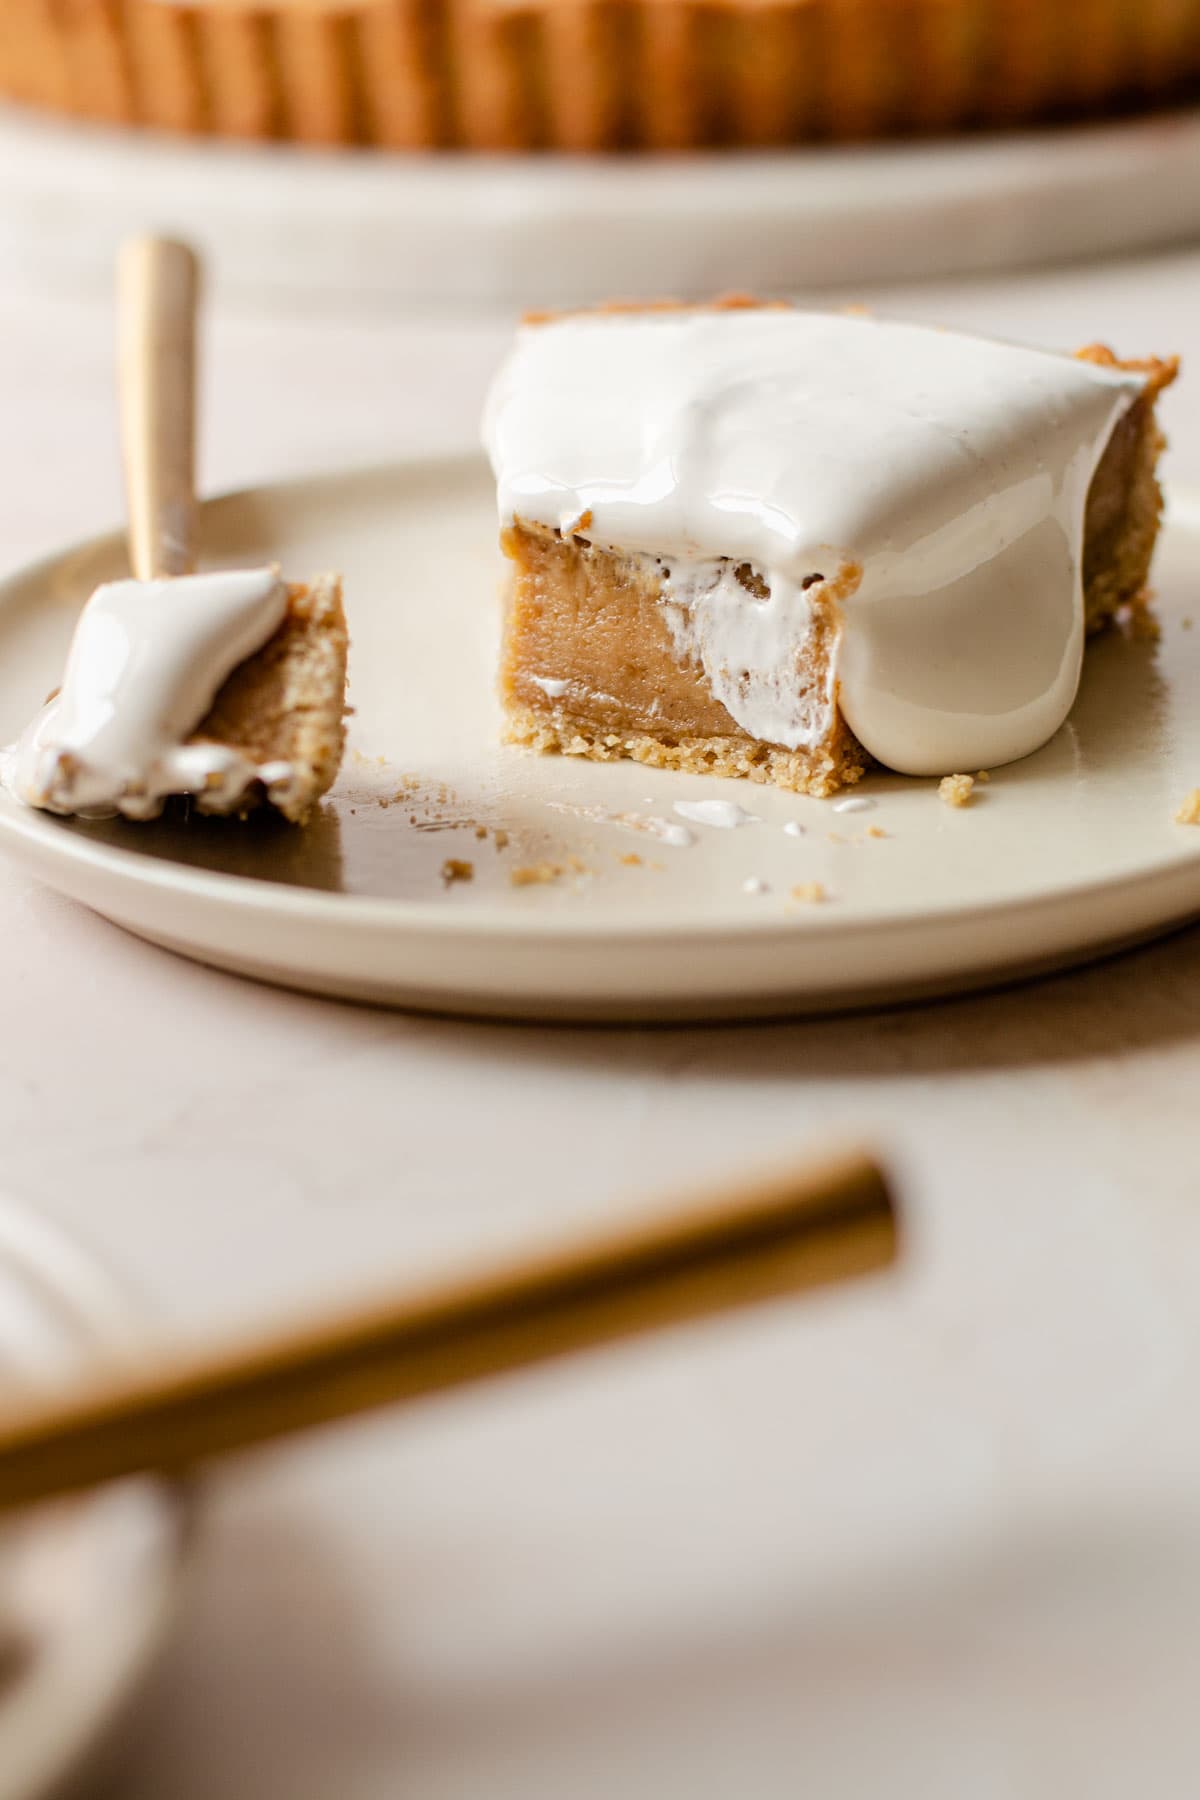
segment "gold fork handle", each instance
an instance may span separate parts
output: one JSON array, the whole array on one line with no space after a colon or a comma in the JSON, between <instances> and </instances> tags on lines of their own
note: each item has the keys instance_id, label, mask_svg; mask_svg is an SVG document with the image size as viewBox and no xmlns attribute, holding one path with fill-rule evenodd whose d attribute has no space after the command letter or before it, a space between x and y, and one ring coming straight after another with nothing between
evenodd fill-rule
<instances>
[{"instance_id":1,"label":"gold fork handle","mask_svg":"<svg viewBox=\"0 0 1200 1800\"><path fill-rule=\"evenodd\" d=\"M204 1460L385 1404L410 1400L682 1321L848 1279L888 1264L896 1252L896 1223L886 1179L869 1157L854 1155L711 1193L702 1204L528 1256L516 1265L469 1273L436 1287L192 1357L160 1357L128 1370L101 1375L85 1388L40 1397L0 1418L0 1510L142 1471L181 1472Z\"/></svg>"},{"instance_id":2,"label":"gold fork handle","mask_svg":"<svg viewBox=\"0 0 1200 1800\"><path fill-rule=\"evenodd\" d=\"M138 579L183 575L194 569L196 526L195 477L195 399L196 323L199 270L196 256L185 244L146 236L123 244L118 261L118 362L121 426L131 568Z\"/></svg>"}]
</instances>

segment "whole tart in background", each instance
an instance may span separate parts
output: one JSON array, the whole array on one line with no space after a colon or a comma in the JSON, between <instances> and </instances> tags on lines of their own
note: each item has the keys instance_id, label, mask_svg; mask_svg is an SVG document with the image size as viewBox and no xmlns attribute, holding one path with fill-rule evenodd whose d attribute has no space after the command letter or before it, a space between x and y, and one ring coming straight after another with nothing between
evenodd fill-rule
<instances>
[{"instance_id":1,"label":"whole tart in background","mask_svg":"<svg viewBox=\"0 0 1200 1800\"><path fill-rule=\"evenodd\" d=\"M273 138L396 149L639 150L766 145L944 132L1092 115L1186 98L1200 92L1200 0L274 0L0 0L0 93L34 106L118 124L242 138Z\"/></svg>"}]
</instances>

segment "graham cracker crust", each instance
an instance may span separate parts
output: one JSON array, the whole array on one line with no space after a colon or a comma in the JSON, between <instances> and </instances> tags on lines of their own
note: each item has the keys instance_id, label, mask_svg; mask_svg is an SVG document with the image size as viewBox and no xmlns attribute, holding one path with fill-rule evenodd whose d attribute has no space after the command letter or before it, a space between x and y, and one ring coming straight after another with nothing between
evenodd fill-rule
<instances>
[{"instance_id":1,"label":"graham cracker crust","mask_svg":"<svg viewBox=\"0 0 1200 1800\"><path fill-rule=\"evenodd\" d=\"M189 741L214 742L236 750L253 763L288 762L295 774L286 795L272 804L293 823L303 823L336 779L345 745L345 693L348 639L340 576L325 575L308 584L290 584L288 614L266 645L235 670L220 690L212 708Z\"/></svg>"},{"instance_id":2,"label":"graham cracker crust","mask_svg":"<svg viewBox=\"0 0 1200 1800\"><path fill-rule=\"evenodd\" d=\"M512 701L505 708L504 741L546 754L555 753L606 762L627 759L652 767L690 773L740 778L790 791L824 798L860 780L867 766L867 756L844 723L835 743L812 751L787 749L740 737L682 735L669 741L644 733L623 734L602 728L559 707L544 714Z\"/></svg>"}]
</instances>

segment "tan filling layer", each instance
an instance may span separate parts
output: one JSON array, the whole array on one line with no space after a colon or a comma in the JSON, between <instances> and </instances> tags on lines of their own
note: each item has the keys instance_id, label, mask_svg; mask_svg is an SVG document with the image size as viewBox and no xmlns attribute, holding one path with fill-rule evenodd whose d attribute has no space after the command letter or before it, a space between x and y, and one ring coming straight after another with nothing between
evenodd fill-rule
<instances>
[{"instance_id":1,"label":"tan filling layer","mask_svg":"<svg viewBox=\"0 0 1200 1800\"><path fill-rule=\"evenodd\" d=\"M516 567L507 612L500 685L509 720L509 738L533 747L609 760L625 757L657 766L746 777L796 790L823 793L857 779L865 765L863 753L836 709L828 732L811 750L761 744L744 733L713 693L700 666L678 659L664 615L662 570L652 557L620 555L546 528L521 523L503 535L503 548ZM822 591L814 594L814 630L796 678L817 695L825 688L837 633L836 606ZM551 670L567 691L548 695L536 678ZM741 572L752 604L753 575Z\"/></svg>"}]
</instances>

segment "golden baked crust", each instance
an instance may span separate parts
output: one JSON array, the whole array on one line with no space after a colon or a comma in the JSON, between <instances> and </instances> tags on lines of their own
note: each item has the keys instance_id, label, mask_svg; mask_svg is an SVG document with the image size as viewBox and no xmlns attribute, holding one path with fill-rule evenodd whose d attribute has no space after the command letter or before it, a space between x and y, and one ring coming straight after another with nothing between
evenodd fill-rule
<instances>
[{"instance_id":1,"label":"golden baked crust","mask_svg":"<svg viewBox=\"0 0 1200 1800\"><path fill-rule=\"evenodd\" d=\"M622 733L601 728L566 708L541 713L515 703L506 706L504 741L540 753L582 756L595 761L632 760L651 767L740 779L825 798L860 780L870 760L839 716L839 731L834 741L811 752L760 743L745 736L702 736L685 733L668 740L648 734Z\"/></svg>"},{"instance_id":2,"label":"golden baked crust","mask_svg":"<svg viewBox=\"0 0 1200 1800\"><path fill-rule=\"evenodd\" d=\"M1122 607L1137 603L1143 596L1160 523L1163 498L1157 477L1157 463L1165 444L1155 411L1158 395L1178 377L1179 358L1119 360L1105 345L1090 345L1076 353L1081 359L1143 375L1145 384L1142 396L1119 421L1098 466L1089 491L1085 525L1083 574L1086 624L1091 633L1109 623Z\"/></svg>"},{"instance_id":3,"label":"golden baked crust","mask_svg":"<svg viewBox=\"0 0 1200 1800\"><path fill-rule=\"evenodd\" d=\"M679 660L666 622L664 572L655 557L597 548L586 536L591 515L585 514L568 533L518 519L502 534L501 545L512 566L499 677L506 740L532 749L609 761L625 758L658 767L745 778L823 797L860 779L870 759L835 706L826 731L812 747L794 750L749 738L716 698L700 668ZM1080 358L1138 373L1144 378L1144 392L1118 423L1098 465L1088 495L1084 541L1085 617L1093 633L1143 597L1163 505L1155 467L1164 442L1154 412L1158 395L1177 375L1177 358L1120 362L1106 347L1094 344L1079 352ZM862 571L849 564L814 593L814 629L797 677L801 689L819 697L828 691L840 604L854 593ZM763 592L753 571L743 566L735 574L751 592ZM721 304L740 308L756 302L736 295ZM549 685L540 671L555 670Z\"/></svg>"},{"instance_id":4,"label":"golden baked crust","mask_svg":"<svg viewBox=\"0 0 1200 1800\"><path fill-rule=\"evenodd\" d=\"M292 822L302 824L336 779L344 749L345 693L348 641L340 578L326 575L309 585L291 584L287 617L262 650L240 665L223 685L210 712L193 735L192 742L215 741L239 751L255 764L288 761L296 776L287 796L274 804Z\"/></svg>"},{"instance_id":5,"label":"golden baked crust","mask_svg":"<svg viewBox=\"0 0 1200 1800\"><path fill-rule=\"evenodd\" d=\"M231 136L412 148L666 150L716 145L769 145L951 131L1086 114L1189 97L1200 89L1200 7L1168 0L198 0L0 0L0 93L31 104L111 122Z\"/></svg>"}]
</instances>

